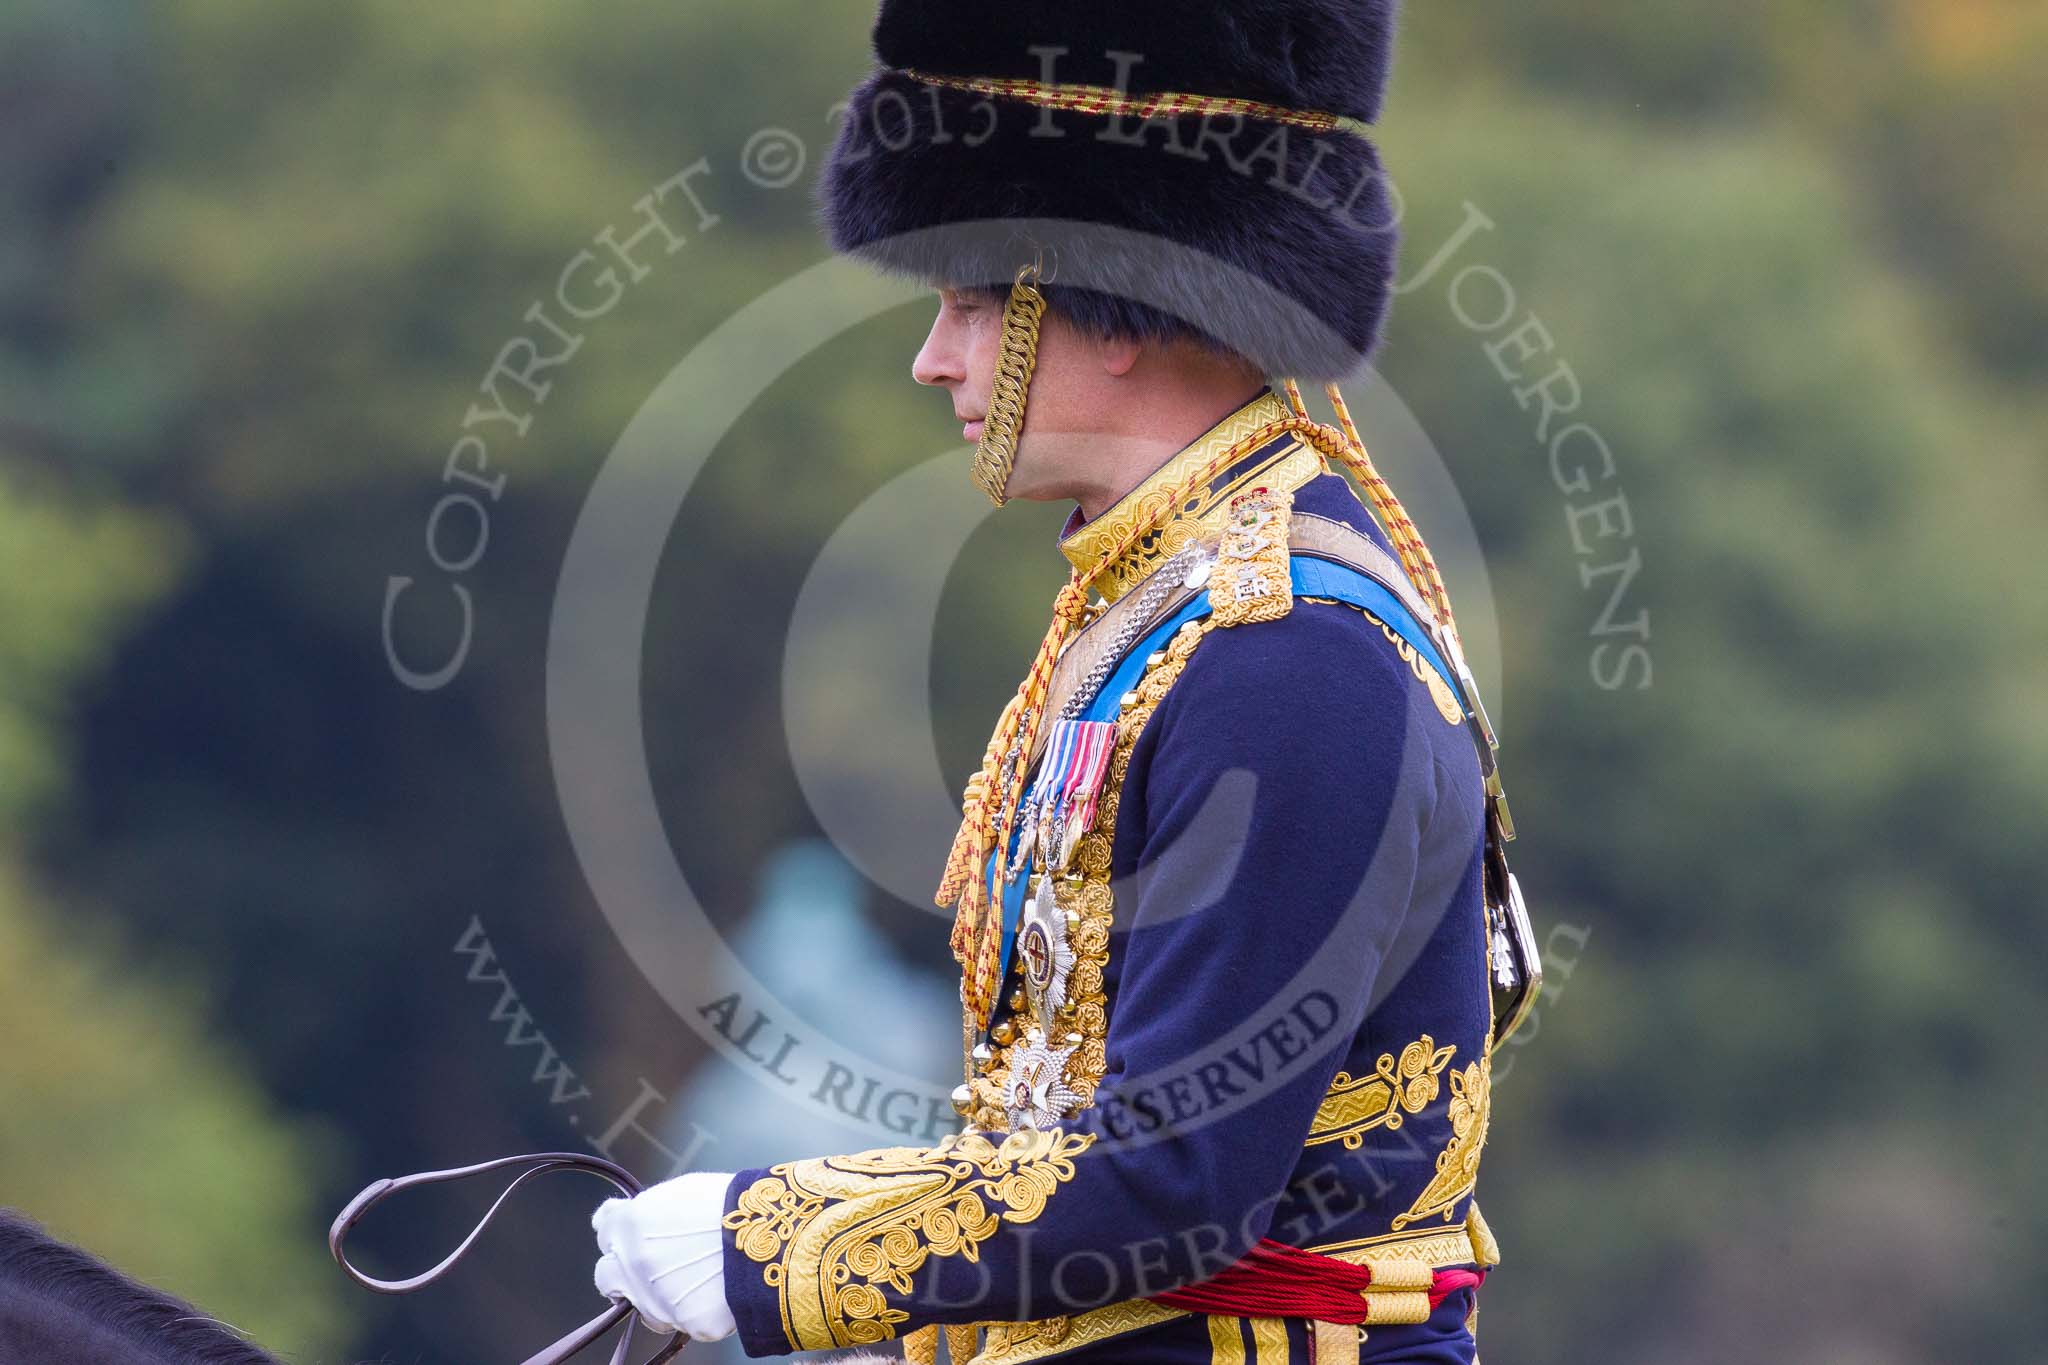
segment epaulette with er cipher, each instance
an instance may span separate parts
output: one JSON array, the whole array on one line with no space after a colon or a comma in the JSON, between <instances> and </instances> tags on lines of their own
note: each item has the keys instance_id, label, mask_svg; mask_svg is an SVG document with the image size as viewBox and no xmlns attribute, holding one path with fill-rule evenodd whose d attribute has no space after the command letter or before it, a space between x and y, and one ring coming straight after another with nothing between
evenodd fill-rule
<instances>
[{"instance_id":1,"label":"epaulette with er cipher","mask_svg":"<svg viewBox=\"0 0 2048 1365\"><path fill-rule=\"evenodd\" d=\"M1208 588L1214 622L1219 628L1278 619L1290 613L1294 595L1290 576L1289 535L1292 493L1258 486L1232 498Z\"/></svg>"}]
</instances>

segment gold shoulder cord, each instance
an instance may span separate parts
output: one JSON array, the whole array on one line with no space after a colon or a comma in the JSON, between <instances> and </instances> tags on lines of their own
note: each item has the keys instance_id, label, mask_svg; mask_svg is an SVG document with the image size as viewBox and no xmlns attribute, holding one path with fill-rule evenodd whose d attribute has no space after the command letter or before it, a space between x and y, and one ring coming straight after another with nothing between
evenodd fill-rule
<instances>
[{"instance_id":1,"label":"gold shoulder cord","mask_svg":"<svg viewBox=\"0 0 2048 1365\"><path fill-rule=\"evenodd\" d=\"M1095 1142L1095 1135L1052 1130L1015 1132L995 1142L980 1134L954 1135L927 1149L901 1147L776 1165L741 1192L722 1222L740 1253L763 1267L763 1281L776 1290L784 1335L798 1351L869 1345L894 1337L909 1315L889 1302L884 1289L909 1294L913 1277L932 1255L977 1257L979 1246L1006 1224L1027 1224L1039 1217L1056 1191L1075 1176L1074 1158Z\"/></svg>"}]
</instances>

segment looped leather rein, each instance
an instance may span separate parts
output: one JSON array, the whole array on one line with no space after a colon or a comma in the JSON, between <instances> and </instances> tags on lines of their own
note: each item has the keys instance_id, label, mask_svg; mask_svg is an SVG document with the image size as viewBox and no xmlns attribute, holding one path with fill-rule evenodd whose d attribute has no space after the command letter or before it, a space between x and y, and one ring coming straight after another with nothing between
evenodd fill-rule
<instances>
[{"instance_id":1,"label":"looped leather rein","mask_svg":"<svg viewBox=\"0 0 2048 1365\"><path fill-rule=\"evenodd\" d=\"M353 1281L377 1293L409 1294L436 1283L465 1256L514 1191L531 1178L553 1171L578 1171L600 1177L628 1198L641 1192L641 1183L623 1167L599 1157L569 1152L550 1152L503 1157L463 1167L379 1179L363 1189L338 1213L328 1233L328 1246L338 1265ZM347 1236L372 1208L402 1191L418 1186L448 1183L496 1171L522 1167L457 1247L431 1268L419 1274L399 1279L381 1279L367 1274L350 1262L343 1247ZM630 1303L619 1301L528 1359L522 1365L561 1365L636 1314ZM688 1339L679 1333L644 1364L659 1365L678 1354ZM636 1322L629 1323L612 1354L611 1365L626 1365Z\"/></svg>"}]
</instances>

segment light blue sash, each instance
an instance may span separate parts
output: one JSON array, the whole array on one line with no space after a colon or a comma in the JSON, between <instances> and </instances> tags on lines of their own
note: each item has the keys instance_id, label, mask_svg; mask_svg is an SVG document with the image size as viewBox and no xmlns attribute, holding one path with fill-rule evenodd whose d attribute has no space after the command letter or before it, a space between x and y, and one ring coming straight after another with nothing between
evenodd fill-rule
<instances>
[{"instance_id":1,"label":"light blue sash","mask_svg":"<svg viewBox=\"0 0 2048 1365\"><path fill-rule=\"evenodd\" d=\"M1447 682L1469 714L1470 706L1457 675L1446 663L1433 641L1400 598L1380 581L1353 567L1315 556L1296 553L1289 559L1293 595L1330 598L1371 612L1405 641ZM1206 591L1189 599L1124 654L1080 719L1095 721L1114 721L1121 709L1121 700L1141 680L1147 662L1185 623L1206 617L1212 611ZM1004 856L992 858L988 874L991 900L1001 899L1003 919L999 982L1007 979L1030 876L1027 870L1007 885L1000 882L1002 870L1014 856L1021 829L1014 831Z\"/></svg>"}]
</instances>

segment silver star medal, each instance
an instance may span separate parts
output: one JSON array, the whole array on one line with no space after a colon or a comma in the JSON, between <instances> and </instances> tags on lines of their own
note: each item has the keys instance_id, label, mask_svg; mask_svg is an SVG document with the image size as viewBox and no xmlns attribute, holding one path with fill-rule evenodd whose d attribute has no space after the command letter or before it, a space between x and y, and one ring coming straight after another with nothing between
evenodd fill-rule
<instances>
[{"instance_id":1,"label":"silver star medal","mask_svg":"<svg viewBox=\"0 0 2048 1365\"><path fill-rule=\"evenodd\" d=\"M1029 995L1037 1009L1042 1029L1049 1029L1056 1012L1065 1004L1068 979L1075 962L1075 953L1068 940L1066 914L1059 908L1050 876L1040 878L1020 916L1016 953Z\"/></svg>"},{"instance_id":2,"label":"silver star medal","mask_svg":"<svg viewBox=\"0 0 2048 1365\"><path fill-rule=\"evenodd\" d=\"M1065 1065L1078 1045L1078 1040L1057 1048L1047 1045L1043 1033L1034 1028L1023 1045L1014 1051L1003 1100L1011 1130L1046 1128L1079 1105L1082 1097L1066 1084Z\"/></svg>"}]
</instances>

